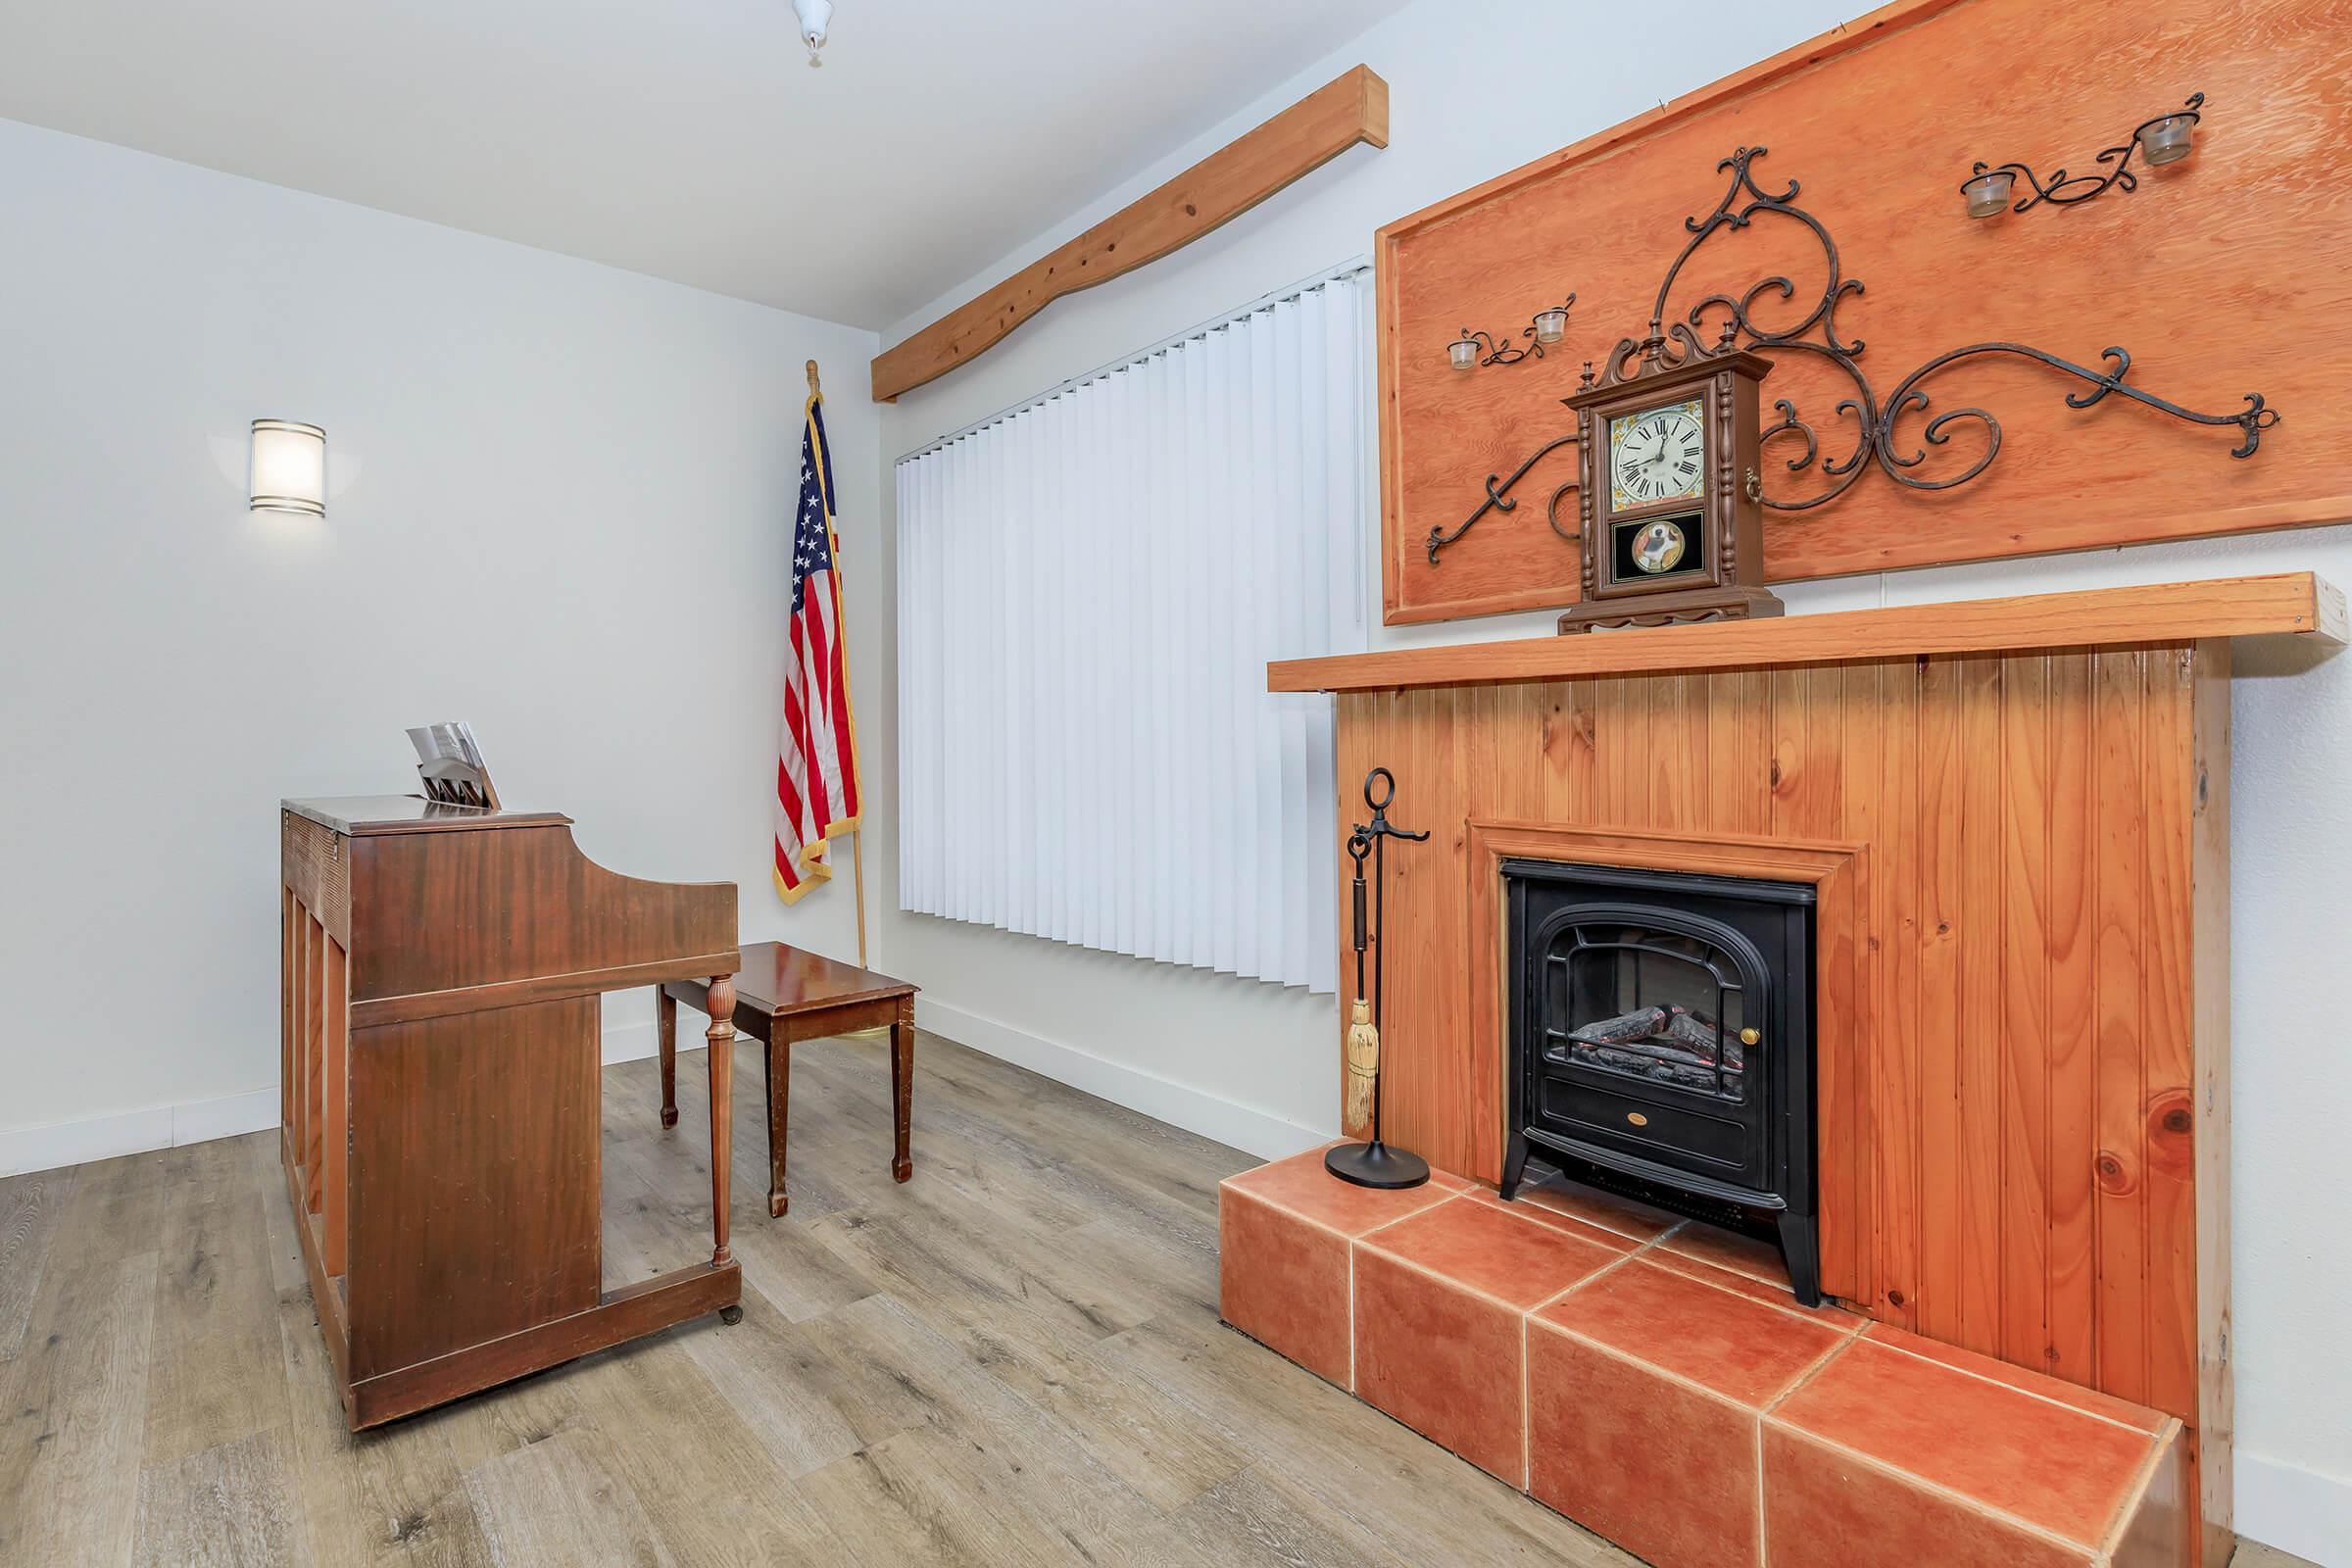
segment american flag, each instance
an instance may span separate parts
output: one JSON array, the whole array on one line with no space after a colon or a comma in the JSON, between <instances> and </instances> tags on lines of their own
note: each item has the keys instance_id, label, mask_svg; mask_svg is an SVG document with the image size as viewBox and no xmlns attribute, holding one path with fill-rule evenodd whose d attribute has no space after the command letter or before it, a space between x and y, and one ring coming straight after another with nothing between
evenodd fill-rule
<instances>
[{"instance_id":1,"label":"american flag","mask_svg":"<svg viewBox=\"0 0 2352 1568\"><path fill-rule=\"evenodd\" d=\"M774 877L779 895L789 904L831 875L826 841L834 834L858 827L860 789L846 658L833 523L834 485L818 394L807 402L794 541L790 606L790 644L777 786Z\"/></svg>"}]
</instances>

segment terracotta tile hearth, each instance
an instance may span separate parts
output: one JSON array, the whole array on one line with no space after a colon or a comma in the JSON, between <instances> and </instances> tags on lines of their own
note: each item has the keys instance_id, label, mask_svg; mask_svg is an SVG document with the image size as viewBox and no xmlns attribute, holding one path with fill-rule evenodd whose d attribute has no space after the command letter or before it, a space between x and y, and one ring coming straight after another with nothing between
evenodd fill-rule
<instances>
[{"instance_id":1,"label":"terracotta tile hearth","mask_svg":"<svg viewBox=\"0 0 2352 1568\"><path fill-rule=\"evenodd\" d=\"M1875 1324L1836 1307L1799 1308L1771 1249L1612 1196L1558 1182L1526 1189L1515 1203L1447 1174L1405 1194L1355 1190L1324 1173L1319 1150L1229 1178L1220 1191L1222 1312L1229 1323L1660 1568L1895 1565L2163 1568L2186 1561L2180 1422L2152 1411Z\"/></svg>"},{"instance_id":2,"label":"terracotta tile hearth","mask_svg":"<svg viewBox=\"0 0 2352 1568\"><path fill-rule=\"evenodd\" d=\"M1327 1176L1316 1154L1280 1161L1229 1178L1220 1188L1220 1294L1229 1317L1236 1310L1253 1325L1252 1336L1331 1382L1353 1389L1351 1239L1448 1199L1470 1184L1440 1172L1425 1187L1396 1193L1358 1188Z\"/></svg>"},{"instance_id":3,"label":"terracotta tile hearth","mask_svg":"<svg viewBox=\"0 0 2352 1568\"><path fill-rule=\"evenodd\" d=\"M1355 1391L1360 1397L1513 1485L1525 1485L1523 1326L1528 1310L1626 1255L1634 1244L1599 1232L1578 1237L1556 1225L1532 1223L1495 1205L1461 1196L1358 1238L1354 1246Z\"/></svg>"}]
</instances>

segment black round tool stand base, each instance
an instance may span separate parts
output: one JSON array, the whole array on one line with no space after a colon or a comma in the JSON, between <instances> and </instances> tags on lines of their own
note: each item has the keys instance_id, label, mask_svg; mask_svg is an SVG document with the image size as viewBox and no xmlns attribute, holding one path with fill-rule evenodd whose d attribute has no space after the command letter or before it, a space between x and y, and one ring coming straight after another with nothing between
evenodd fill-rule
<instances>
[{"instance_id":1,"label":"black round tool stand base","mask_svg":"<svg viewBox=\"0 0 2352 1568\"><path fill-rule=\"evenodd\" d=\"M1378 1141L1367 1144L1350 1144L1334 1147L1326 1154L1325 1165L1331 1175L1358 1186L1376 1189L1408 1189L1428 1181L1431 1169L1423 1158L1410 1152L1394 1151Z\"/></svg>"}]
</instances>

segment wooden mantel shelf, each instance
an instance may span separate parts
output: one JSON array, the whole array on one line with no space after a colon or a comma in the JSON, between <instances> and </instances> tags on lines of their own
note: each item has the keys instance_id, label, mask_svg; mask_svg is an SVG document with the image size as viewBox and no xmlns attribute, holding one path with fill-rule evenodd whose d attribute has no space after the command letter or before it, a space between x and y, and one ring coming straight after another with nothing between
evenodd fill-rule
<instances>
[{"instance_id":1,"label":"wooden mantel shelf","mask_svg":"<svg viewBox=\"0 0 2352 1568\"><path fill-rule=\"evenodd\" d=\"M2340 644L2347 640L2345 595L2309 571L1758 619L1399 650L1270 662L1267 685L1273 692L1358 691L1527 681L1596 675L1774 665L2051 647L2079 647L2288 634Z\"/></svg>"}]
</instances>

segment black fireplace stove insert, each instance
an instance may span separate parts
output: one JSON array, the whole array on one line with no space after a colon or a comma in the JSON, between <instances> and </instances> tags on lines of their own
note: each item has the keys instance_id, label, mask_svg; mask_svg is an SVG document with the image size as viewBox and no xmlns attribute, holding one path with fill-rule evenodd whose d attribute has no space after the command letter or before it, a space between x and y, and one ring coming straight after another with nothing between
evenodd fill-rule
<instances>
[{"instance_id":1,"label":"black fireplace stove insert","mask_svg":"<svg viewBox=\"0 0 2352 1568\"><path fill-rule=\"evenodd\" d=\"M1778 1235L1796 1298L1809 1306L1820 1301L1813 1144L1813 889L1808 885L1523 859L1505 860L1510 1121L1500 1192L1512 1199L1532 1152L1574 1177L1731 1229Z\"/></svg>"}]
</instances>

